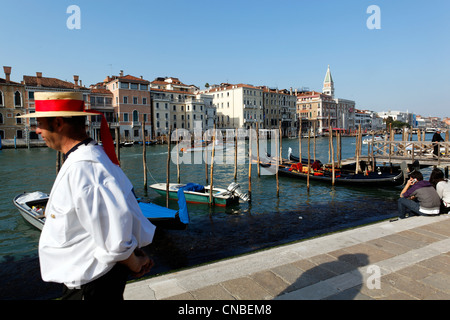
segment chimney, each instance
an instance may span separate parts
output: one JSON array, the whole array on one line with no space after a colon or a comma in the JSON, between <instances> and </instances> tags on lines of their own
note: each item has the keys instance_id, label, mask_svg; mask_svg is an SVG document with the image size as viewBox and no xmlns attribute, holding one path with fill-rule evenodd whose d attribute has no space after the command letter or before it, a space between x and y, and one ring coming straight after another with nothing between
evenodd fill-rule
<instances>
[{"instance_id":1,"label":"chimney","mask_svg":"<svg viewBox=\"0 0 450 320\"><path fill-rule=\"evenodd\" d=\"M124 73L123 74L123 70L120 70L120 72L119 76L122 77L123 77Z\"/></svg>"},{"instance_id":2,"label":"chimney","mask_svg":"<svg viewBox=\"0 0 450 320\"><path fill-rule=\"evenodd\" d=\"M42 86L42 72L36 72L36 76L37 86L40 87Z\"/></svg>"},{"instance_id":3,"label":"chimney","mask_svg":"<svg viewBox=\"0 0 450 320\"><path fill-rule=\"evenodd\" d=\"M74 81L75 84L74 89L78 89L79 87L78 83L79 77L78 75L74 75L73 77Z\"/></svg>"},{"instance_id":4,"label":"chimney","mask_svg":"<svg viewBox=\"0 0 450 320\"><path fill-rule=\"evenodd\" d=\"M6 83L9 83L10 81L11 67L5 66L3 67L5 75Z\"/></svg>"}]
</instances>

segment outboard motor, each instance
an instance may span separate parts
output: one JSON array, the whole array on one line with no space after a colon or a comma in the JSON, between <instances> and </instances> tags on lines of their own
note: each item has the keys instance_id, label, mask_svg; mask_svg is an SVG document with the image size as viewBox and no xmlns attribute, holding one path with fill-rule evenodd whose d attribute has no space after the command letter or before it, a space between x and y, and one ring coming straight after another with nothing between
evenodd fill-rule
<instances>
[{"instance_id":1,"label":"outboard motor","mask_svg":"<svg viewBox=\"0 0 450 320\"><path fill-rule=\"evenodd\" d=\"M227 191L228 191L234 195L237 195L241 200L245 201L249 201L249 196L241 191L241 186L238 184L234 182L233 182L227 187Z\"/></svg>"}]
</instances>

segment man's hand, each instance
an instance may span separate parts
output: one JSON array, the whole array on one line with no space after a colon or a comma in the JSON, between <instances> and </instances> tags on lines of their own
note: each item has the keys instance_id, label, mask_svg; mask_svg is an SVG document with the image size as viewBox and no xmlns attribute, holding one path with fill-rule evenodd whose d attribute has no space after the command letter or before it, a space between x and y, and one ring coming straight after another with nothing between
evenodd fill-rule
<instances>
[{"instance_id":1,"label":"man's hand","mask_svg":"<svg viewBox=\"0 0 450 320\"><path fill-rule=\"evenodd\" d=\"M130 269L130 270L135 277L140 277L150 271L154 264L153 260L149 258L147 254L141 249L137 248L130 256L128 259L118 262L125 265Z\"/></svg>"}]
</instances>

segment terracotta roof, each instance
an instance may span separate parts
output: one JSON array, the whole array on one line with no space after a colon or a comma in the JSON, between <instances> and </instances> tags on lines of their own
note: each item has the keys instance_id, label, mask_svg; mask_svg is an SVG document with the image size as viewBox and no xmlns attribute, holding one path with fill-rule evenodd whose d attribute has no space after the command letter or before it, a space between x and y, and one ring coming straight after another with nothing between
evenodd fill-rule
<instances>
[{"instance_id":1,"label":"terracotta roof","mask_svg":"<svg viewBox=\"0 0 450 320\"><path fill-rule=\"evenodd\" d=\"M107 94L111 94L112 96L112 92L110 90L102 88L93 88L89 90L91 91L91 93Z\"/></svg>"},{"instance_id":2,"label":"terracotta roof","mask_svg":"<svg viewBox=\"0 0 450 320\"><path fill-rule=\"evenodd\" d=\"M46 88L50 88L71 89L75 89L75 84L73 83L54 78L42 77L40 78L41 86L41 87ZM26 86L32 86L37 87L38 85L38 78L35 76L23 76L24 82ZM90 90L88 89L83 87L79 87L80 90Z\"/></svg>"},{"instance_id":3,"label":"terracotta roof","mask_svg":"<svg viewBox=\"0 0 450 320\"><path fill-rule=\"evenodd\" d=\"M0 84L4 84L19 85L23 85L21 84L13 81L9 81L9 83L6 82L6 79L0 78Z\"/></svg>"},{"instance_id":4,"label":"terracotta roof","mask_svg":"<svg viewBox=\"0 0 450 320\"><path fill-rule=\"evenodd\" d=\"M120 82L121 80L136 81L141 82L149 84L150 82L147 80L143 79L130 75L125 75L127 76L119 77Z\"/></svg>"},{"instance_id":5,"label":"terracotta roof","mask_svg":"<svg viewBox=\"0 0 450 320\"><path fill-rule=\"evenodd\" d=\"M164 89L154 88L150 88L150 91L153 92L162 92L170 94L172 93L181 94L192 95L196 95L193 92L185 91L172 90Z\"/></svg>"}]
</instances>

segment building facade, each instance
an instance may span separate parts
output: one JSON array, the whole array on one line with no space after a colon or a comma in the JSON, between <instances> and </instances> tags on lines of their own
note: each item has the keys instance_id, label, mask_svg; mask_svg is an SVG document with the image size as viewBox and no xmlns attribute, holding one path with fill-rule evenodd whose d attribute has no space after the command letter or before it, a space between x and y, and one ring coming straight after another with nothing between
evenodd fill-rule
<instances>
[{"instance_id":1,"label":"building facade","mask_svg":"<svg viewBox=\"0 0 450 320\"><path fill-rule=\"evenodd\" d=\"M263 88L245 84L233 84L223 83L219 85L214 85L201 93L211 96L213 106L216 110L216 127L219 129L229 129L242 128L246 129L255 128L257 123L261 129L263 125Z\"/></svg>"},{"instance_id":2,"label":"building facade","mask_svg":"<svg viewBox=\"0 0 450 320\"><path fill-rule=\"evenodd\" d=\"M193 85L187 85L181 82L178 78L170 77L159 77L150 83L150 89L153 113L154 132L155 136L159 136L167 134L169 130L184 129L192 133L194 129L200 127L204 130L211 128L214 124L214 108L212 108L212 97L199 93L197 87Z\"/></svg>"},{"instance_id":3,"label":"building facade","mask_svg":"<svg viewBox=\"0 0 450 320\"><path fill-rule=\"evenodd\" d=\"M143 134L146 133L146 139L151 138L150 135L153 129L150 93L149 87L150 83L141 76L137 77L130 75L125 76L121 70L119 76L107 77L104 81L104 87L112 93L113 97L112 104L118 120L120 129L120 141L135 142L143 140Z\"/></svg>"},{"instance_id":4,"label":"building facade","mask_svg":"<svg viewBox=\"0 0 450 320\"><path fill-rule=\"evenodd\" d=\"M25 119L17 118L15 117L26 113L27 97L24 85L16 82L11 81L11 72L12 68L8 66L4 66L3 69L5 74L5 78L0 78L0 139L27 139L28 135L28 130Z\"/></svg>"},{"instance_id":5,"label":"building facade","mask_svg":"<svg viewBox=\"0 0 450 320\"><path fill-rule=\"evenodd\" d=\"M281 126L282 136L296 136L298 132L297 126L296 107L296 97L293 93L291 88L289 91L285 89L281 90L266 87L262 87L264 96L263 103L263 120L264 118L263 128L268 129L279 129Z\"/></svg>"}]
</instances>

